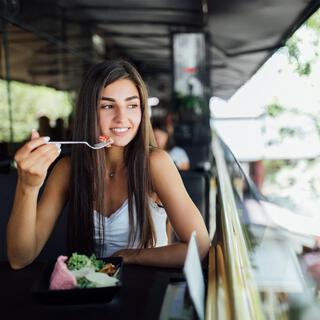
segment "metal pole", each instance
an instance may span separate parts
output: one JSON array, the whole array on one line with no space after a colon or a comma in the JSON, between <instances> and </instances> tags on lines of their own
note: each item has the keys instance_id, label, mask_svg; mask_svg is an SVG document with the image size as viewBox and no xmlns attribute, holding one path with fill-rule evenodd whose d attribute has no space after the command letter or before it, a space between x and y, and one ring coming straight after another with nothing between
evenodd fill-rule
<instances>
[{"instance_id":1,"label":"metal pole","mask_svg":"<svg viewBox=\"0 0 320 320\"><path fill-rule=\"evenodd\" d=\"M11 88L10 67L9 54L8 39L7 26L7 22L3 19L2 18L2 23L3 35L2 39L4 51L5 69L5 76L7 87L7 100L8 106L9 122L10 138L10 142L13 143L14 141L13 122L12 109Z\"/></svg>"}]
</instances>

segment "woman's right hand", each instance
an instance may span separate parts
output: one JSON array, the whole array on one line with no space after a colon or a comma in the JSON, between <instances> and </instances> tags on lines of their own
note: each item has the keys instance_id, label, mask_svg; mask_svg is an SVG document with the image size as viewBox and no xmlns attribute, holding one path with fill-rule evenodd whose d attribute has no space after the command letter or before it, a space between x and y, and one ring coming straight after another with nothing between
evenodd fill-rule
<instances>
[{"instance_id":1,"label":"woman's right hand","mask_svg":"<svg viewBox=\"0 0 320 320\"><path fill-rule=\"evenodd\" d=\"M46 144L50 138L48 137L40 137L38 131L32 131L31 140L22 146L16 153L14 159L17 165L19 182L26 188L30 189L40 188L45 180L47 173L49 167L59 155L61 151L61 146L53 144Z\"/></svg>"}]
</instances>

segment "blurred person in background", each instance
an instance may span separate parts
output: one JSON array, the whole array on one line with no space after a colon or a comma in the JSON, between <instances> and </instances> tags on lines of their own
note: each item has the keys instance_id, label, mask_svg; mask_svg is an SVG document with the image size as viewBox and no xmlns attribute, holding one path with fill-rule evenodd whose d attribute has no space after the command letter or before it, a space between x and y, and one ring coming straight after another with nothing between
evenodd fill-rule
<instances>
[{"instance_id":1,"label":"blurred person in background","mask_svg":"<svg viewBox=\"0 0 320 320\"><path fill-rule=\"evenodd\" d=\"M50 118L44 115L38 118L38 130L37 130L41 136L50 136L52 133L52 129L50 123Z\"/></svg>"},{"instance_id":2,"label":"blurred person in background","mask_svg":"<svg viewBox=\"0 0 320 320\"><path fill-rule=\"evenodd\" d=\"M158 120L154 120L152 124L155 137L158 147L168 152L178 169L183 171L190 169L190 161L188 156L186 152L183 148L176 146L174 141L173 132L170 134L165 124Z\"/></svg>"},{"instance_id":3,"label":"blurred person in background","mask_svg":"<svg viewBox=\"0 0 320 320\"><path fill-rule=\"evenodd\" d=\"M64 126L64 121L62 118L58 118L57 117L56 122L55 126L52 129L52 133L51 138L52 140L61 141L65 140L66 136L66 134Z\"/></svg>"}]
</instances>

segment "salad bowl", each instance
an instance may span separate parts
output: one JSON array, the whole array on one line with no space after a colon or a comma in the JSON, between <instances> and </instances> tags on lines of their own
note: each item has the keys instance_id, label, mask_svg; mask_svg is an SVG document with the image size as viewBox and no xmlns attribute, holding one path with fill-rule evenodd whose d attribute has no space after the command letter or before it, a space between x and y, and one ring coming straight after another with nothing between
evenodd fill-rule
<instances>
[{"instance_id":1,"label":"salad bowl","mask_svg":"<svg viewBox=\"0 0 320 320\"><path fill-rule=\"evenodd\" d=\"M42 303L49 304L73 304L96 303L106 303L112 300L122 285L122 269L123 265L121 257L111 257L107 258L98 258L106 264L111 262L116 268L116 276L118 281L113 286L92 287L82 288L78 287L70 289L50 290L50 279L55 266L55 262L50 263L45 267L43 272L34 284L31 290L32 295Z\"/></svg>"}]
</instances>

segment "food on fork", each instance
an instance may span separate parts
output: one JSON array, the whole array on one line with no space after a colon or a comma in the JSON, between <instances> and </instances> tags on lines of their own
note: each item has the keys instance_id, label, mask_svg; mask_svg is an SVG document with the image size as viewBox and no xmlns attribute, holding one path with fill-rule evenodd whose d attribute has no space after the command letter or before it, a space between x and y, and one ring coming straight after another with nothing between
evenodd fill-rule
<instances>
[{"instance_id":1,"label":"food on fork","mask_svg":"<svg viewBox=\"0 0 320 320\"><path fill-rule=\"evenodd\" d=\"M101 135L100 137L99 135L99 139L101 142L105 142L110 139L108 136L105 136Z\"/></svg>"}]
</instances>

